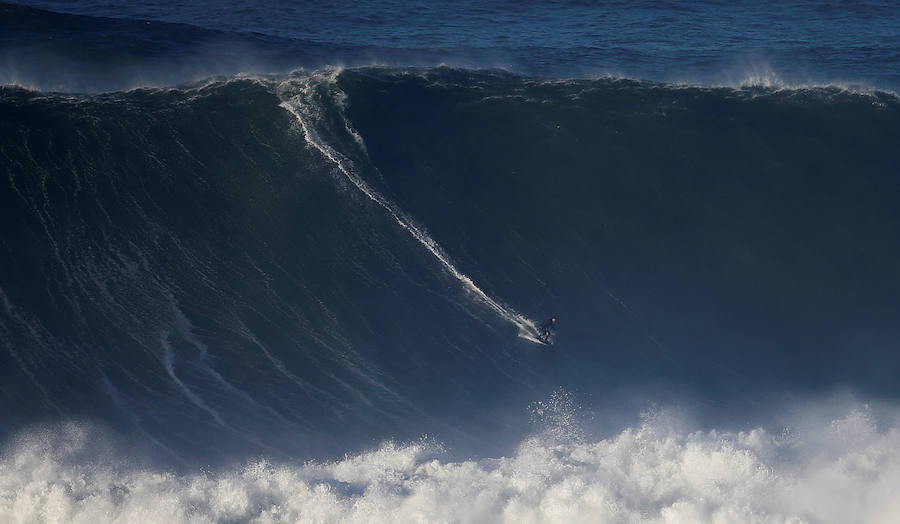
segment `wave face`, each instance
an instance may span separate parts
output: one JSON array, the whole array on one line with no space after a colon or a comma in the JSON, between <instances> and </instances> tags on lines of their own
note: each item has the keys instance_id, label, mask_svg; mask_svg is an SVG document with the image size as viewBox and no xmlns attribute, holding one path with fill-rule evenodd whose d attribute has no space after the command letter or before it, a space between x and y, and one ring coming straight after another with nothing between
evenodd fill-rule
<instances>
[{"instance_id":1,"label":"wave face","mask_svg":"<svg viewBox=\"0 0 900 524\"><path fill-rule=\"evenodd\" d=\"M900 285L897 211L900 104L894 96L827 89L795 90L677 88L622 80L535 81L518 76L441 68L340 70L77 97L2 87L3 234L0 238L0 327L3 431L8 435L25 425L71 419L99 421L176 463L225 463L258 453L277 458L332 455L389 437L405 440L431 433L459 454L501 453L517 442L530 425L525 406L562 384L620 419L649 401L686 400L713 425L765 420L769 400L847 387L863 395L895 399ZM535 321L552 313L562 317L557 346L551 352L529 341Z\"/></svg>"},{"instance_id":2,"label":"wave face","mask_svg":"<svg viewBox=\"0 0 900 524\"><path fill-rule=\"evenodd\" d=\"M217 455L222 451L205 446L210 435L261 451L328 449L341 452L346 441L404 432L404 422L415 421L414 433L435 430L447 422L424 422L450 399L473 426L502 424L479 407L510 400L511 384L530 384L533 363L522 362L513 312L462 281L425 231L406 217L401 228L397 214L359 190L315 144L279 96L282 91L317 90L329 80L307 77L283 82L229 81L191 89L146 90L77 99L47 96L15 89L3 91L5 180L2 280L5 419L14 426L54 416L113 417L179 457L193 447ZM293 102L306 114L321 116L317 133L326 134L333 119L342 118L337 101L310 93L310 99Z\"/></svg>"},{"instance_id":3,"label":"wave face","mask_svg":"<svg viewBox=\"0 0 900 524\"><path fill-rule=\"evenodd\" d=\"M896 149L891 145L900 130L897 99L890 95L860 95L836 89L795 90L674 88L663 85L615 80L536 82L509 75L432 69L421 73L391 72L346 73L337 80L350 101L347 112L383 182L403 210L421 219L450 254L487 291L527 311L557 311L565 320L565 340L580 350L562 366L581 388L594 390L596 381L667 380L717 398L743 395L771 386L813 390L837 383L892 397L898 390L882 369L896 369L897 360L887 349L896 338L898 277L890 269L900 254L891 242L900 224L894 201L900 194Z\"/></svg>"}]
</instances>

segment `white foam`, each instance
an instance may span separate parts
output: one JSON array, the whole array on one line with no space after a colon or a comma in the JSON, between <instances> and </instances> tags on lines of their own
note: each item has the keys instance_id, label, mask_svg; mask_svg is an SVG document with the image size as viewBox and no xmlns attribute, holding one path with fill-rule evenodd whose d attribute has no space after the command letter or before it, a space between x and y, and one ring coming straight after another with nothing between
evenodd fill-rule
<instances>
[{"instance_id":1,"label":"white foam","mask_svg":"<svg viewBox=\"0 0 900 524\"><path fill-rule=\"evenodd\" d=\"M786 76L764 61L745 61L729 69L705 78L675 77L667 79L666 84L675 87L700 88L726 88L738 90L758 89L764 92L796 91L834 89L859 95L891 95L896 97L897 93L891 89L876 86L868 82L843 80L832 78L819 78L794 72Z\"/></svg>"},{"instance_id":2,"label":"white foam","mask_svg":"<svg viewBox=\"0 0 900 524\"><path fill-rule=\"evenodd\" d=\"M33 431L12 444L0 459L0 522L148 523L277 522L505 522L792 523L895 522L900 512L900 431L897 427L879 428L871 412L860 407L835 420L821 419L802 432L786 433L757 429L741 432L675 430L665 417L648 417L638 426L625 428L609 438L593 441L543 434L524 439L514 456L458 462L440 460L441 450L429 442L383 444L379 448L334 462L312 462L294 467L258 460L232 470L181 475L109 462L105 453L84 454L94 440L90 429L70 424L52 433Z\"/></svg>"}]
</instances>

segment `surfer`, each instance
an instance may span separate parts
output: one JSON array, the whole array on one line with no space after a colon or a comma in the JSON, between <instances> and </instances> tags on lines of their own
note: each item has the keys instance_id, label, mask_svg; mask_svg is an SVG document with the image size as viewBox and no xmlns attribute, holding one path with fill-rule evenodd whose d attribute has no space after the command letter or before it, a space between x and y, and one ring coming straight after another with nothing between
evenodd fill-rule
<instances>
[{"instance_id":1,"label":"surfer","mask_svg":"<svg viewBox=\"0 0 900 524\"><path fill-rule=\"evenodd\" d=\"M552 317L542 323L538 326L541 333L538 338L542 343L549 344L551 335L556 326L557 318L556 316L552 316Z\"/></svg>"}]
</instances>

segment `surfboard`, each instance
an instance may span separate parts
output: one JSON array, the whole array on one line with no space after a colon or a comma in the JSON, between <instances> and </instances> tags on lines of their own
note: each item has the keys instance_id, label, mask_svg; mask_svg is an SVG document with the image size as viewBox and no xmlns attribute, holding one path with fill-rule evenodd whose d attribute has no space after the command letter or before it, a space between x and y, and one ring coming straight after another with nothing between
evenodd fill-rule
<instances>
[{"instance_id":1,"label":"surfboard","mask_svg":"<svg viewBox=\"0 0 900 524\"><path fill-rule=\"evenodd\" d=\"M530 334L520 333L519 337L529 341L533 343L542 345L552 347L553 345L552 341L544 341Z\"/></svg>"}]
</instances>

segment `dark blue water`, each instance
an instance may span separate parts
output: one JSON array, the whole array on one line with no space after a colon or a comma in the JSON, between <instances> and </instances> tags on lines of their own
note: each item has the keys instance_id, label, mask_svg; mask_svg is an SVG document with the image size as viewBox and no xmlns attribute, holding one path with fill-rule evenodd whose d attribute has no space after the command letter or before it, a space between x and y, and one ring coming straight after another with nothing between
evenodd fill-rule
<instances>
[{"instance_id":1,"label":"dark blue water","mask_svg":"<svg viewBox=\"0 0 900 524\"><path fill-rule=\"evenodd\" d=\"M900 15L894 2L839 3L794 1L763 8L752 2L605 2L600 5L580 2L356 2L304 2L293 6L278 2L78 2L38 1L25 4L54 11L115 20L14 12L3 17L4 79L43 88L69 90L104 90L198 79L211 74L257 73L327 65L446 65L470 68L500 68L534 76L575 77L606 75L688 84L789 86L834 84L862 88L896 89L900 83L900 50L897 43Z\"/></svg>"},{"instance_id":2,"label":"dark blue water","mask_svg":"<svg viewBox=\"0 0 900 524\"><path fill-rule=\"evenodd\" d=\"M897 8L888 3L831 4L794 2L771 9L728 3L527 3L520 5L395 3L300 6L174 3L38 2L0 5L0 437L0 520L315 521L769 521L837 522L890 520L899 479L900 317L900 118ZM537 324L552 314L561 317L552 349L536 343Z\"/></svg>"}]
</instances>

